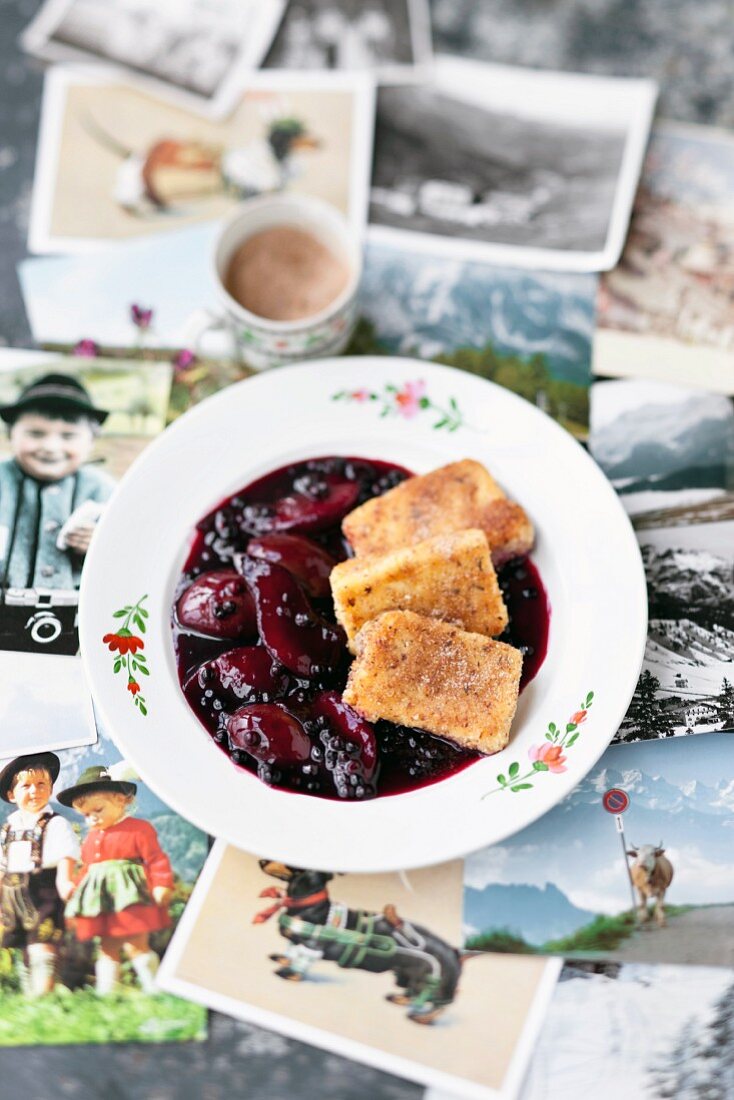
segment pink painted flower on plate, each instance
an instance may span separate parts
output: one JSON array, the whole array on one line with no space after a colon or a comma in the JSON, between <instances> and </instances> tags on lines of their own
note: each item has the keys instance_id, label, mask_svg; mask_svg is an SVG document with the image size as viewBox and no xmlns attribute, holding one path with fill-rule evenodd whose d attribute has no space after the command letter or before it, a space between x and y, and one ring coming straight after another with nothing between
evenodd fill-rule
<instances>
[{"instance_id":1,"label":"pink painted flower on plate","mask_svg":"<svg viewBox=\"0 0 734 1100\"><path fill-rule=\"evenodd\" d=\"M569 723L572 724L579 725L584 722L586 718L588 713L586 709L583 709L573 714L569 720Z\"/></svg>"},{"instance_id":2,"label":"pink painted flower on plate","mask_svg":"<svg viewBox=\"0 0 734 1100\"><path fill-rule=\"evenodd\" d=\"M421 380L413 382L406 382L402 388L395 395L395 402L398 408L399 413L406 418L412 418L418 413L421 407L421 400L424 396L426 388L425 382Z\"/></svg>"},{"instance_id":3,"label":"pink painted flower on plate","mask_svg":"<svg viewBox=\"0 0 734 1100\"><path fill-rule=\"evenodd\" d=\"M565 766L566 757L562 755L562 750L561 746L546 743L531 747L528 754L531 761L536 762L544 763L552 773L562 773L567 770Z\"/></svg>"},{"instance_id":4,"label":"pink painted flower on plate","mask_svg":"<svg viewBox=\"0 0 734 1100\"><path fill-rule=\"evenodd\" d=\"M364 402L370 399L371 395L369 391L363 388L358 390L352 391L350 394L351 399L360 402Z\"/></svg>"}]
</instances>

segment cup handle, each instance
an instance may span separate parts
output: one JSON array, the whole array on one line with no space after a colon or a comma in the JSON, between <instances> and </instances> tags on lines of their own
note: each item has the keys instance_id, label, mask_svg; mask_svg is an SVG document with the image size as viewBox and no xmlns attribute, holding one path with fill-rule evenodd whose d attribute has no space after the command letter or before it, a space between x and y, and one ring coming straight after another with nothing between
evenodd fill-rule
<instances>
[{"instance_id":1,"label":"cup handle","mask_svg":"<svg viewBox=\"0 0 734 1100\"><path fill-rule=\"evenodd\" d=\"M215 349L210 349L210 357L218 357L226 353L229 358L241 358L239 346L226 315L207 308L201 308L194 311L190 316L184 326L181 335L181 342L182 346L189 348L198 356L207 358L206 341L207 336L211 334L222 333L226 334L227 339L218 341ZM229 348L228 353L224 351L225 346Z\"/></svg>"}]
</instances>

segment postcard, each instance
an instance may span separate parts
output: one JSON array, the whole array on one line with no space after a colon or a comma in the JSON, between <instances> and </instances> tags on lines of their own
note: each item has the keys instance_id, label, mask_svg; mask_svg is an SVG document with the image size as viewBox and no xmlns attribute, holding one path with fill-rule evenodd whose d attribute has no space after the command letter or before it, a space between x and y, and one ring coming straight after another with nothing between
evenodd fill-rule
<instances>
[{"instance_id":1,"label":"postcard","mask_svg":"<svg viewBox=\"0 0 734 1100\"><path fill-rule=\"evenodd\" d=\"M270 45L284 10L286 0L170 0L166 3L154 3L149 0L47 0L21 37L23 48L44 60L56 62L103 62L116 66L127 80L172 98L177 104L215 118L224 116L237 102L248 71L258 67Z\"/></svg>"},{"instance_id":2,"label":"postcard","mask_svg":"<svg viewBox=\"0 0 734 1100\"><path fill-rule=\"evenodd\" d=\"M531 400L582 439L587 434L596 277L588 274L546 273L502 268L368 241L360 300L361 318L349 352L416 356L454 365L505 385ZM146 347L186 347L209 360L232 360L232 346L212 331L196 340L205 318L217 315L217 298L207 259L217 230L215 224L204 224L154 238L133 241L94 254L30 259L19 265L19 275L34 338L44 344L73 346L83 335L109 347L138 346L141 332L131 320L130 302L141 301L153 311L145 336ZM177 373L174 389L175 408L183 385L203 396L207 372L198 369ZM230 361L228 381L240 376Z\"/></svg>"},{"instance_id":3,"label":"postcard","mask_svg":"<svg viewBox=\"0 0 734 1100\"><path fill-rule=\"evenodd\" d=\"M698 1097L724 1097L731 1072L734 1049L730 1025L734 993L734 969L604 962L592 964L568 964L562 971L521 1092L521 1100L554 1100L592 1095L599 1100L638 1097L642 1100L661 1100L665 1097L688 1100ZM430 1089L423 1100L450 1100L449 1095Z\"/></svg>"},{"instance_id":4,"label":"postcard","mask_svg":"<svg viewBox=\"0 0 734 1100\"><path fill-rule=\"evenodd\" d=\"M593 275L508 269L413 248L406 240L399 247L369 239L361 296L361 320L353 341L353 351L418 357L463 369L509 388L537 405L578 437L587 435L589 412L590 358L597 280Z\"/></svg>"},{"instance_id":5,"label":"postcard","mask_svg":"<svg viewBox=\"0 0 734 1100\"><path fill-rule=\"evenodd\" d=\"M153 436L165 427L172 379L171 364L124 360L104 360L93 357L94 349L79 348L93 355L49 359L41 354L34 363L12 352L0 354L0 416L6 429L0 442L0 652L17 651L37 657L51 655L73 656L78 650L77 615L82 569L96 526L118 479ZM45 674L38 667L35 673L42 682Z\"/></svg>"},{"instance_id":6,"label":"postcard","mask_svg":"<svg viewBox=\"0 0 734 1100\"><path fill-rule=\"evenodd\" d=\"M540 959L475 954L463 960L458 947L460 926L461 864L455 863L396 875L336 875L294 868L269 860L260 860L217 841L159 974L160 987L234 1016L421 1083L438 1086L468 1097L515 1097L557 977L558 964L547 968ZM312 904L297 904L304 895Z\"/></svg>"},{"instance_id":7,"label":"postcard","mask_svg":"<svg viewBox=\"0 0 734 1100\"><path fill-rule=\"evenodd\" d=\"M370 219L375 239L395 241L408 237L416 248L506 265L575 271L599 271L614 267L622 248L647 139L657 88L652 82L517 69L440 56L429 82L381 87L378 92Z\"/></svg>"},{"instance_id":8,"label":"postcard","mask_svg":"<svg viewBox=\"0 0 734 1100\"><path fill-rule=\"evenodd\" d=\"M507 840L476 853L465 860L464 918L467 948L629 962L734 966L734 861L732 843L734 739L726 733L705 734L612 746L575 790L545 816ZM608 791L622 792L616 803L604 798Z\"/></svg>"},{"instance_id":9,"label":"postcard","mask_svg":"<svg viewBox=\"0 0 734 1100\"><path fill-rule=\"evenodd\" d=\"M427 0L290 0L264 63L264 68L374 70L381 80L392 81L415 76L416 68L429 65L432 59L431 19Z\"/></svg>"},{"instance_id":10,"label":"postcard","mask_svg":"<svg viewBox=\"0 0 734 1100\"><path fill-rule=\"evenodd\" d=\"M29 249L33 252L85 252L112 244L222 218L245 197L286 191L316 195L341 209L359 233L365 225L373 135L374 89L372 78L366 73L252 73L233 113L226 121L207 121L135 88L128 87L107 70L59 66L46 73L29 232Z\"/></svg>"},{"instance_id":11,"label":"postcard","mask_svg":"<svg viewBox=\"0 0 734 1100\"><path fill-rule=\"evenodd\" d=\"M633 523L640 545L648 584L649 628L642 673L629 709L616 738L627 741L734 728L734 422L734 399L721 394L647 381L618 380L593 384L590 450L614 486Z\"/></svg>"},{"instance_id":12,"label":"postcard","mask_svg":"<svg viewBox=\"0 0 734 1100\"><path fill-rule=\"evenodd\" d=\"M654 127L625 247L619 266L604 277L599 290L598 327L594 343L594 371L600 376L645 378L698 387L734 395L734 312L730 295L734 270L734 137L729 131L665 123Z\"/></svg>"},{"instance_id":13,"label":"postcard","mask_svg":"<svg viewBox=\"0 0 734 1100\"><path fill-rule=\"evenodd\" d=\"M0 761L0 1047L48 1044L130 1042L158 1043L206 1038L206 1013L201 1007L160 992L156 984L157 969L207 855L207 836L162 804L121 757L102 729L94 746L17 756Z\"/></svg>"}]
</instances>

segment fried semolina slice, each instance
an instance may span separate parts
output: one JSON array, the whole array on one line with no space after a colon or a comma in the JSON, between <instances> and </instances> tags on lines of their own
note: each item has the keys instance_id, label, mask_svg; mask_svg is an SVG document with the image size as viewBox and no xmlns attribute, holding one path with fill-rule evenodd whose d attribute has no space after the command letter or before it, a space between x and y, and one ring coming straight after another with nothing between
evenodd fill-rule
<instances>
[{"instance_id":1,"label":"fried semolina slice","mask_svg":"<svg viewBox=\"0 0 734 1100\"><path fill-rule=\"evenodd\" d=\"M436 469L427 474L410 478L383 495L368 501L347 515L342 524L343 531L358 557L369 554L382 554L438 535L469 528L479 528L486 533L495 566L531 550L534 538L533 526L521 506L509 500L483 465L475 460L465 459Z\"/></svg>"},{"instance_id":2,"label":"fried semolina slice","mask_svg":"<svg viewBox=\"0 0 734 1100\"><path fill-rule=\"evenodd\" d=\"M490 555L487 538L480 529L469 529L431 538L387 554L353 558L339 564L331 571L330 580L337 619L346 631L350 650L354 652L355 636L364 623L389 610L402 609L455 624L466 630L492 637L501 633L507 625L508 616Z\"/></svg>"},{"instance_id":3,"label":"fried semolina slice","mask_svg":"<svg viewBox=\"0 0 734 1100\"><path fill-rule=\"evenodd\" d=\"M517 703L522 665L521 653L511 646L408 611L389 611L364 625L356 638L356 654L342 698L371 721L383 720L428 731L481 753L495 753L506 746Z\"/></svg>"}]
</instances>

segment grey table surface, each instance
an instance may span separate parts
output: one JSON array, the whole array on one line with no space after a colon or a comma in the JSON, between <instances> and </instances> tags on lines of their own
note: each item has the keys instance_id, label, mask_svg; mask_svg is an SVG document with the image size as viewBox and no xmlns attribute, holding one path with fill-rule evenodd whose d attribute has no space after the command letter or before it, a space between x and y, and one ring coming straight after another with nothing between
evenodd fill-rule
<instances>
[{"instance_id":1,"label":"grey table surface","mask_svg":"<svg viewBox=\"0 0 734 1100\"><path fill-rule=\"evenodd\" d=\"M613 75L647 76L659 81L658 117L734 127L734 82L730 65L734 50L734 0L431 0L436 49L496 62ZM261 1029L212 1013L208 1041L177 1046L107 1045L85 1047L8 1049L0 1052L0 1097L44 1100L48 1097L118 1100L285 1100L286 1096L312 1100L418 1100L424 1090L420 1087ZM32 346L16 274L16 263L25 256L43 69L20 52L16 38L38 8L38 0L0 0L0 345Z\"/></svg>"}]
</instances>

